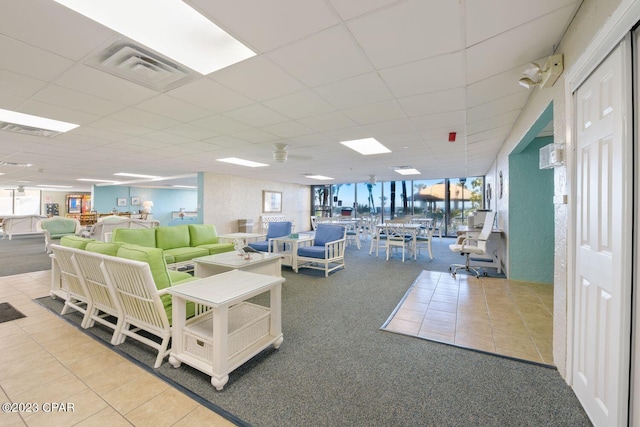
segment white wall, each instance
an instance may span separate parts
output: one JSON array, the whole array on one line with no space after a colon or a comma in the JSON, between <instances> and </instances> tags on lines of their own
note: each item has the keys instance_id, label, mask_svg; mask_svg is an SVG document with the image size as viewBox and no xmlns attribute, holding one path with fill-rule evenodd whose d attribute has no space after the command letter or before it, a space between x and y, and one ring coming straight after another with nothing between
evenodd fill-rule
<instances>
[{"instance_id":1,"label":"white wall","mask_svg":"<svg viewBox=\"0 0 640 427\"><path fill-rule=\"evenodd\" d=\"M237 219L254 219L254 232L260 231L260 218L263 214L262 209L262 190L283 192L282 213L288 220L294 220L296 227L296 231L310 231L310 187L294 184L290 184L225 175L220 175L209 173L204 173L203 180L203 195L204 200L202 205L203 223L216 225L219 234L237 232Z\"/></svg>"},{"instance_id":2,"label":"white wall","mask_svg":"<svg viewBox=\"0 0 640 427\"><path fill-rule=\"evenodd\" d=\"M552 88L533 89L530 98L499 153L494 164L487 173L487 180L495 190L492 205L498 214L499 226L505 231L507 246L509 231L508 227L509 219L508 203L509 193L509 183L508 156L552 101L554 109L554 135L556 143L566 143L570 154L572 149L571 142L567 137L571 124L566 120L565 78L596 37L598 32L618 7L633 2L624 0L585 0L555 52L564 54L564 62L565 72ZM555 214L554 318L554 362L563 378L567 376L567 290L570 285L567 278L567 264L569 253L569 239L571 226L568 205L555 204ZM568 173L566 167L555 168L554 179L554 195L568 195L571 204L571 189L575 177ZM502 199L498 198L498 172L503 172L504 190Z\"/></svg>"}]
</instances>

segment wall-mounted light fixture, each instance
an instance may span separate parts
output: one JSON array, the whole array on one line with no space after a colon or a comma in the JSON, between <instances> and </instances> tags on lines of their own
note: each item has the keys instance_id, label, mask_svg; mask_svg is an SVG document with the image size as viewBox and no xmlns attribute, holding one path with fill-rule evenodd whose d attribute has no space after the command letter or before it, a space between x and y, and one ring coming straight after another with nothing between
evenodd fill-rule
<instances>
[{"instance_id":1,"label":"wall-mounted light fixture","mask_svg":"<svg viewBox=\"0 0 640 427\"><path fill-rule=\"evenodd\" d=\"M549 57L542 68L536 63L530 63L522 73L526 76L519 80L519 84L527 89L531 89L537 86L541 88L549 87L553 86L563 71L563 54L558 54Z\"/></svg>"}]
</instances>

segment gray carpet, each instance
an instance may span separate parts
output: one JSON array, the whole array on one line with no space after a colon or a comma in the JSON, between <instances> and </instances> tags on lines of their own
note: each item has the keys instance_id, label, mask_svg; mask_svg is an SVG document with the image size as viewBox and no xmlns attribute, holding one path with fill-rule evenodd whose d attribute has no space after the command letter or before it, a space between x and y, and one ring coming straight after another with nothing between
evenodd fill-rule
<instances>
[{"instance_id":1,"label":"gray carpet","mask_svg":"<svg viewBox=\"0 0 640 427\"><path fill-rule=\"evenodd\" d=\"M435 260L431 261L424 255L417 261L386 260L367 255L368 247L357 250L351 245L347 250L347 268L324 278L319 271L302 270L298 275L285 268L283 274L287 281L283 286L283 323L284 343L279 350L266 350L232 373L223 392L216 392L210 384L209 377L185 365L176 370L166 362L156 371L159 375L177 383L211 403L214 408L228 412L236 423L257 426L507 426L575 426L590 425L588 418L571 390L554 369L383 331L379 329L413 281L423 269L444 271L449 266L451 255L445 242L434 241ZM155 355L145 347L127 342L119 348L150 367ZM45 298L42 302L59 313L59 302ZM96 335L110 336L96 326L90 330ZM69 315L70 321L80 316Z\"/></svg>"},{"instance_id":2,"label":"gray carpet","mask_svg":"<svg viewBox=\"0 0 640 427\"><path fill-rule=\"evenodd\" d=\"M45 241L43 235L26 235L24 236L13 236L11 241L8 238L0 239L0 276L7 276L26 273L30 272L47 270L51 268L51 261L45 249Z\"/></svg>"}]
</instances>

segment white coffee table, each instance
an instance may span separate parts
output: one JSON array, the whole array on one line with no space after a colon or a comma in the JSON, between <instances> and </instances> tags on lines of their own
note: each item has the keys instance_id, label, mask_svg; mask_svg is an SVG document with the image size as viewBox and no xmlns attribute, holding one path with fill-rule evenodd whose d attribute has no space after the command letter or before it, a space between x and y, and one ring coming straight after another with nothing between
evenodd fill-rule
<instances>
[{"instance_id":1,"label":"white coffee table","mask_svg":"<svg viewBox=\"0 0 640 427\"><path fill-rule=\"evenodd\" d=\"M251 272L281 277L282 255L277 253L249 253L249 259L239 255L236 251L232 251L223 253L195 258L191 260L195 265L194 275L197 277L205 277L236 269Z\"/></svg>"},{"instance_id":2,"label":"white coffee table","mask_svg":"<svg viewBox=\"0 0 640 427\"><path fill-rule=\"evenodd\" d=\"M300 233L297 237L285 236L271 239L272 241L271 246L273 253L278 253L283 255L283 265L291 266L296 273L298 272L297 259L297 253L300 246L311 244L316 235L312 234ZM284 244L285 250L280 250L281 244Z\"/></svg>"},{"instance_id":3,"label":"white coffee table","mask_svg":"<svg viewBox=\"0 0 640 427\"><path fill-rule=\"evenodd\" d=\"M281 288L285 279L277 277L237 270L233 270L166 289L172 296L173 321L172 328L172 348L169 359L170 364L177 369L182 362L211 376L211 383L219 392L228 381L228 374L264 349L272 345L277 349L284 342L281 326ZM186 304L189 300L210 309L192 320L186 326ZM245 301L269 291L269 305L265 306Z\"/></svg>"}]
</instances>

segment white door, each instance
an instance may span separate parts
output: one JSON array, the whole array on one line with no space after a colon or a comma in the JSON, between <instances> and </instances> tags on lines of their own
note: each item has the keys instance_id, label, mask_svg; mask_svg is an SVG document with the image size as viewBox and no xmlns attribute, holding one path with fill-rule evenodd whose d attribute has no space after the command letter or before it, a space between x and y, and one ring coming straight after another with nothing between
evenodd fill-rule
<instances>
[{"instance_id":1,"label":"white door","mask_svg":"<svg viewBox=\"0 0 640 427\"><path fill-rule=\"evenodd\" d=\"M626 119L631 120L630 48L627 38L598 67L575 93L576 117L576 266L574 287L573 384L575 392L595 426L626 426L629 392L631 279L632 191L631 135Z\"/></svg>"}]
</instances>

